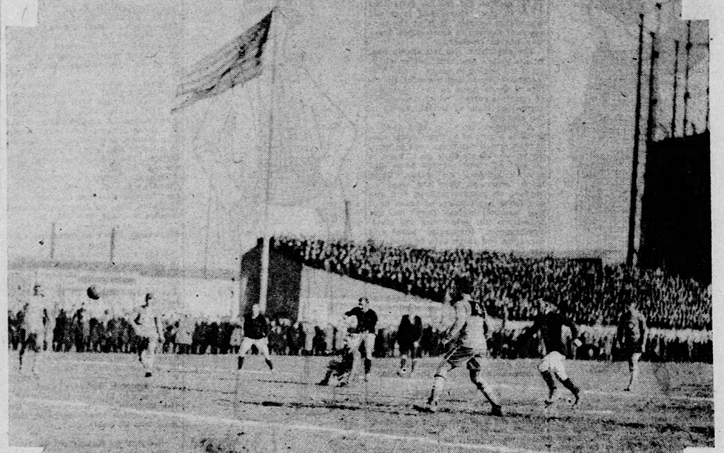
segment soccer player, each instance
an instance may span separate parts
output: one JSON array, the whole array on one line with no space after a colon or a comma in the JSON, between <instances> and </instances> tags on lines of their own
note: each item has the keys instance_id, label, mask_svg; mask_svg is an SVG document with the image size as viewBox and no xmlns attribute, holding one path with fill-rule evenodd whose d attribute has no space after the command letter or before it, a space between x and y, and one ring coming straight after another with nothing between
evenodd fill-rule
<instances>
[{"instance_id":1,"label":"soccer player","mask_svg":"<svg viewBox=\"0 0 724 453\"><path fill-rule=\"evenodd\" d=\"M154 369L155 354L161 337L161 331L156 310L152 303L154 297L152 293L147 293L144 299L144 303L139 307L134 310L135 316L132 323L135 331L139 338L138 350L139 356L139 360L146 371L145 377L151 377Z\"/></svg>"},{"instance_id":2,"label":"soccer player","mask_svg":"<svg viewBox=\"0 0 724 453\"><path fill-rule=\"evenodd\" d=\"M452 345L437 368L431 393L424 409L430 412L437 412L439 397L443 390L448 372L457 367L466 366L471 380L476 387L480 390L492 406L491 415L502 416L502 408L492 387L481 377L481 360L487 352L487 342L486 335L489 328L486 311L483 306L471 299L472 289L467 279L463 277L457 277L454 282L453 294L450 300L455 310L455 319L454 323L443 336L442 341L444 345Z\"/></svg>"},{"instance_id":3,"label":"soccer player","mask_svg":"<svg viewBox=\"0 0 724 453\"><path fill-rule=\"evenodd\" d=\"M558 398L556 379L574 395L574 407L579 406L581 389L574 384L567 374L564 365L565 360L566 348L562 335L564 326L570 327L575 346L581 346L581 342L578 338L578 328L567 316L560 312L556 306L542 298L538 302L538 312L533 325L526 330L522 335L526 340L537 331L541 333L545 347L546 353L539 365L538 369L548 387L549 392L548 397L545 401L547 407L553 404Z\"/></svg>"},{"instance_id":4,"label":"soccer player","mask_svg":"<svg viewBox=\"0 0 724 453\"><path fill-rule=\"evenodd\" d=\"M405 314L402 318L397 331L397 341L399 346L400 358L400 367L397 374L401 376L407 375L408 371L407 364L408 358L410 361L410 376L414 372L416 361L417 352L419 347L423 329L421 319L417 316L414 317L414 324L410 319L410 314Z\"/></svg>"},{"instance_id":5,"label":"soccer player","mask_svg":"<svg viewBox=\"0 0 724 453\"><path fill-rule=\"evenodd\" d=\"M629 383L624 391L631 391L633 386L636 382L638 375L638 362L641 356L644 351L647 331L647 324L646 319L642 313L637 310L636 303L633 302L628 305L627 311L620 316L617 332L617 339L620 348L624 353L628 360L630 375Z\"/></svg>"},{"instance_id":6,"label":"soccer player","mask_svg":"<svg viewBox=\"0 0 724 453\"><path fill-rule=\"evenodd\" d=\"M253 304L252 311L244 316L244 337L240 347L238 359L238 370L242 369L245 356L252 346L256 346L259 352L264 356L266 364L273 373L274 370L268 347L268 340L269 326L265 317L261 312L259 304Z\"/></svg>"},{"instance_id":7,"label":"soccer player","mask_svg":"<svg viewBox=\"0 0 724 453\"><path fill-rule=\"evenodd\" d=\"M19 370L22 371L23 359L25 352L29 350L35 353L35 359L32 364L31 371L35 376L39 375L36 368L39 356L42 352L44 332L44 314L45 306L44 295L40 284L35 284L33 290L33 295L30 301L25 304L23 310L23 317L21 325L21 347L19 353Z\"/></svg>"},{"instance_id":8,"label":"soccer player","mask_svg":"<svg viewBox=\"0 0 724 453\"><path fill-rule=\"evenodd\" d=\"M371 371L373 348L374 350L376 326L378 320L376 312L369 308L369 300L365 297L358 299L358 306L345 313L345 316L353 316L357 318L357 325L351 332L347 340L348 345L353 355L353 359L351 369L346 379L340 383L340 386L346 386L353 380L357 369L358 369L361 356L359 349L362 344L365 349L364 370L365 374L364 379L368 382Z\"/></svg>"}]
</instances>

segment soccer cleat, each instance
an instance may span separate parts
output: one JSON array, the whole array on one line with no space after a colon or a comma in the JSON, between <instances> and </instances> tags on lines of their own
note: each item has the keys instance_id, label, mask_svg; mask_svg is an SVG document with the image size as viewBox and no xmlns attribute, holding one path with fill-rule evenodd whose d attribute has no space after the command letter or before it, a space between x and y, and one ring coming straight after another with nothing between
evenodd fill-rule
<instances>
[{"instance_id":1,"label":"soccer cleat","mask_svg":"<svg viewBox=\"0 0 724 453\"><path fill-rule=\"evenodd\" d=\"M428 401L426 404L423 408L426 412L432 413L436 413L438 410L438 402L436 401Z\"/></svg>"},{"instance_id":2,"label":"soccer cleat","mask_svg":"<svg viewBox=\"0 0 724 453\"><path fill-rule=\"evenodd\" d=\"M572 403L572 407L575 408L579 408L580 406L580 392L574 394L574 399Z\"/></svg>"},{"instance_id":3,"label":"soccer cleat","mask_svg":"<svg viewBox=\"0 0 724 453\"><path fill-rule=\"evenodd\" d=\"M503 416L502 407L498 405L496 405L492 407L492 409L489 415L501 417Z\"/></svg>"},{"instance_id":4,"label":"soccer cleat","mask_svg":"<svg viewBox=\"0 0 724 453\"><path fill-rule=\"evenodd\" d=\"M553 389L553 391L549 393L549 396L545 401L546 408L554 404L559 398L560 397L558 389L556 388L557 389Z\"/></svg>"},{"instance_id":5,"label":"soccer cleat","mask_svg":"<svg viewBox=\"0 0 724 453\"><path fill-rule=\"evenodd\" d=\"M628 392L632 392L630 391L632 390L630 386L629 386L625 388L624 391Z\"/></svg>"},{"instance_id":6,"label":"soccer cleat","mask_svg":"<svg viewBox=\"0 0 724 453\"><path fill-rule=\"evenodd\" d=\"M398 376L402 376L401 377L407 374L407 370L406 368L402 368L397 371Z\"/></svg>"},{"instance_id":7,"label":"soccer cleat","mask_svg":"<svg viewBox=\"0 0 724 453\"><path fill-rule=\"evenodd\" d=\"M146 372L145 375L146 378L148 378L152 377L152 373L150 372Z\"/></svg>"},{"instance_id":8,"label":"soccer cleat","mask_svg":"<svg viewBox=\"0 0 724 453\"><path fill-rule=\"evenodd\" d=\"M365 373L364 378L364 382L369 382L370 378L370 374L369 373Z\"/></svg>"}]
</instances>

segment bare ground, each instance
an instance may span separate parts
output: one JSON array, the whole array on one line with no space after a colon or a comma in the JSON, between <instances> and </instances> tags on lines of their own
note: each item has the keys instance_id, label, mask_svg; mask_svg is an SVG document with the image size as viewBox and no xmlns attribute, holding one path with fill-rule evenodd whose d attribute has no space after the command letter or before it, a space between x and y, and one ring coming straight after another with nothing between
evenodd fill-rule
<instances>
[{"instance_id":1,"label":"bare ground","mask_svg":"<svg viewBox=\"0 0 724 453\"><path fill-rule=\"evenodd\" d=\"M46 446L46 451L99 452L142 451L165 452L196 451L221 452L312 451L316 452L407 451L421 452L446 451L679 451L688 446L714 446L713 366L704 364L642 364L640 384L632 393L623 392L628 372L626 363L567 361L568 374L585 390L582 407L574 409L563 399L550 410L543 407L545 389L534 360L486 360L486 378L497 387L506 410L503 418L488 415L490 407L470 382L466 370L454 370L448 380L449 394L444 394L438 414L419 413L413 406L424 403L430 388L436 359L423 360L412 378L396 377L397 359L375 359L371 382L359 381L346 389L314 385L323 377L327 359L322 357L275 357L276 374L269 373L261 357L248 356L243 373L236 373L236 357L230 355L158 356L158 369L152 378L144 378L141 366L132 354L47 353L39 365L40 377L17 370L17 354L10 354L10 443L15 446Z\"/></svg>"}]
</instances>

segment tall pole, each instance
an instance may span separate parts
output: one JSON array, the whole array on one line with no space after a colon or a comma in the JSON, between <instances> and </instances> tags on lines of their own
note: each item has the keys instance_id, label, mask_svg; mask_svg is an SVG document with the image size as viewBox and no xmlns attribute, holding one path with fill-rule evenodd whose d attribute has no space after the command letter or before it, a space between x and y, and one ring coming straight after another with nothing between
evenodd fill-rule
<instances>
[{"instance_id":1,"label":"tall pole","mask_svg":"<svg viewBox=\"0 0 724 453\"><path fill-rule=\"evenodd\" d=\"M110 240L110 263L111 265L115 264L114 262L114 258L115 240L116 230L114 226L111 231Z\"/></svg>"},{"instance_id":2,"label":"tall pole","mask_svg":"<svg viewBox=\"0 0 724 453\"><path fill-rule=\"evenodd\" d=\"M50 248L50 261L54 261L55 257L55 253L56 231L56 225L54 221L51 226Z\"/></svg>"},{"instance_id":3,"label":"tall pole","mask_svg":"<svg viewBox=\"0 0 724 453\"><path fill-rule=\"evenodd\" d=\"M653 141L654 128L656 123L655 120L655 106L657 102L655 95L655 63L659 53L655 49L655 33L650 31L651 41L650 67L649 78L648 109L647 127L646 136L646 150L648 152Z\"/></svg>"},{"instance_id":4,"label":"tall pole","mask_svg":"<svg viewBox=\"0 0 724 453\"><path fill-rule=\"evenodd\" d=\"M351 233L350 210L350 201L345 199L344 204L345 216L344 233L344 237L345 241L349 241L351 238Z\"/></svg>"},{"instance_id":5,"label":"tall pole","mask_svg":"<svg viewBox=\"0 0 724 453\"><path fill-rule=\"evenodd\" d=\"M264 221L261 262L259 302L260 308L262 313L266 312L267 305L269 262L270 245L269 224L269 211L271 180L271 173L273 146L274 118L275 88L276 58L276 53L277 37L273 37L274 41L272 53L270 96L268 147L267 166L264 213ZM271 28L275 22L274 17L275 7L272 11Z\"/></svg>"},{"instance_id":6,"label":"tall pole","mask_svg":"<svg viewBox=\"0 0 724 453\"><path fill-rule=\"evenodd\" d=\"M677 39L675 42L675 57L674 70L673 93L673 105L672 109L671 132L671 137L675 138L676 119L677 95L678 75L679 42Z\"/></svg>"},{"instance_id":7,"label":"tall pole","mask_svg":"<svg viewBox=\"0 0 724 453\"><path fill-rule=\"evenodd\" d=\"M639 38L638 63L635 114L634 144L633 149L630 197L629 230L628 238L627 257L626 263L629 266L633 265L634 255L634 243L636 223L637 190L638 172L638 164L640 133L641 99L642 71L643 37L644 21L644 15L640 13L640 29Z\"/></svg>"},{"instance_id":8,"label":"tall pole","mask_svg":"<svg viewBox=\"0 0 724 453\"><path fill-rule=\"evenodd\" d=\"M205 239L204 262L203 275L205 280L207 277L208 262L209 246L210 224L211 204L211 198L212 200L211 192L209 192L209 196L207 208L207 218Z\"/></svg>"},{"instance_id":9,"label":"tall pole","mask_svg":"<svg viewBox=\"0 0 724 453\"><path fill-rule=\"evenodd\" d=\"M687 43L685 47L686 51L685 70L684 104L683 129L683 135L687 136L688 120L688 101L690 96L689 89L689 75L690 55L690 51L692 46L691 39L691 22L687 20Z\"/></svg>"}]
</instances>

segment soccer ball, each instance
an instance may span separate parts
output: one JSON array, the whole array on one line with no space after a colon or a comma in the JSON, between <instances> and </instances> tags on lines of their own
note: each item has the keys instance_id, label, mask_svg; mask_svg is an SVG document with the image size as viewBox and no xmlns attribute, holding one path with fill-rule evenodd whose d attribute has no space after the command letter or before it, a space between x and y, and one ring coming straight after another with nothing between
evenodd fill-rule
<instances>
[{"instance_id":1,"label":"soccer ball","mask_svg":"<svg viewBox=\"0 0 724 453\"><path fill-rule=\"evenodd\" d=\"M88 287L86 292L88 297L93 300L98 300L100 297L98 290L94 285L90 285L92 286Z\"/></svg>"}]
</instances>

